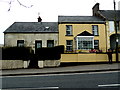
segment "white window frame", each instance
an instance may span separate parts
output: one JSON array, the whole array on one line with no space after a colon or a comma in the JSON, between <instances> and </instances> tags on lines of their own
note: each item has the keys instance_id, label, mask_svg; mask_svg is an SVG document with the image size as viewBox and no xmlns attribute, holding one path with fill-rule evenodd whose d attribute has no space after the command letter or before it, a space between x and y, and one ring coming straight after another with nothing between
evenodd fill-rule
<instances>
[{"instance_id":1,"label":"white window frame","mask_svg":"<svg viewBox=\"0 0 120 90\"><path fill-rule=\"evenodd\" d=\"M91 48L89 49L78 49L79 48L78 43L78 39L81 38L92 38L92 45L93 43L92 49L93 47L94 49L94 36L77 36L77 46L77 50L90 50Z\"/></svg>"},{"instance_id":2,"label":"white window frame","mask_svg":"<svg viewBox=\"0 0 120 90\"><path fill-rule=\"evenodd\" d=\"M99 34L99 30L98 25L92 25L92 31L94 36L98 36ZM96 26L97 28L98 29L95 28ZM97 33L97 34L96 35L96 33Z\"/></svg>"},{"instance_id":3,"label":"white window frame","mask_svg":"<svg viewBox=\"0 0 120 90\"><path fill-rule=\"evenodd\" d=\"M115 31L114 22L115 21L109 21L109 29L110 33L114 32Z\"/></svg>"}]
</instances>

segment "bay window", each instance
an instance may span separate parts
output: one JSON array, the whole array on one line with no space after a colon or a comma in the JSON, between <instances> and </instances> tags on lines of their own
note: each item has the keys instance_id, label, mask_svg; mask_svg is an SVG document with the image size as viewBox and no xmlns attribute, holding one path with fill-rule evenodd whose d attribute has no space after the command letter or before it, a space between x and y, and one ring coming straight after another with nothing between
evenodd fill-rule
<instances>
[{"instance_id":1,"label":"bay window","mask_svg":"<svg viewBox=\"0 0 120 90\"><path fill-rule=\"evenodd\" d=\"M78 49L85 50L89 50L93 48L94 48L94 37L92 36L77 36L77 49L80 50Z\"/></svg>"}]
</instances>

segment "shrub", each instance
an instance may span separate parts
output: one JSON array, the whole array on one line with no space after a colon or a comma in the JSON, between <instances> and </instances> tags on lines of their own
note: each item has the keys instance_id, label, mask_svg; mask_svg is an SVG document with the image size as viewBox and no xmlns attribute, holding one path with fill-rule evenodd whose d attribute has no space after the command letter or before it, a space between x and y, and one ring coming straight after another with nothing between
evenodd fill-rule
<instances>
[{"instance_id":1,"label":"shrub","mask_svg":"<svg viewBox=\"0 0 120 90\"><path fill-rule=\"evenodd\" d=\"M40 48L36 50L36 55L39 60L59 60L61 57L61 53L64 53L64 46L55 46L57 47L45 48Z\"/></svg>"},{"instance_id":2,"label":"shrub","mask_svg":"<svg viewBox=\"0 0 120 90\"><path fill-rule=\"evenodd\" d=\"M26 60L30 59L31 52L31 48L25 47L3 47L2 50L2 59L5 60Z\"/></svg>"}]
</instances>

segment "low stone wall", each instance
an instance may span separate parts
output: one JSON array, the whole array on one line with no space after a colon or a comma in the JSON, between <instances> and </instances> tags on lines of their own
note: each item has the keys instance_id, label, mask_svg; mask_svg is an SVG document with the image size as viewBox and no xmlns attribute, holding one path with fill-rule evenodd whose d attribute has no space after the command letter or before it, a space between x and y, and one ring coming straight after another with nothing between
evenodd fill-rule
<instances>
[{"instance_id":1,"label":"low stone wall","mask_svg":"<svg viewBox=\"0 0 120 90\"><path fill-rule=\"evenodd\" d=\"M0 60L1 64L0 65L0 69L11 69L24 68L24 61L22 60Z\"/></svg>"},{"instance_id":2,"label":"low stone wall","mask_svg":"<svg viewBox=\"0 0 120 90\"><path fill-rule=\"evenodd\" d=\"M60 66L60 60L44 60L43 63L43 67L56 67Z\"/></svg>"},{"instance_id":3,"label":"low stone wall","mask_svg":"<svg viewBox=\"0 0 120 90\"><path fill-rule=\"evenodd\" d=\"M0 60L0 69L17 69L24 68L28 68L30 61L31 60L26 61L20 60ZM39 68L50 67L56 67L60 66L60 60L43 60L45 61L41 60L43 61L39 60L38 61L38 66Z\"/></svg>"}]
</instances>

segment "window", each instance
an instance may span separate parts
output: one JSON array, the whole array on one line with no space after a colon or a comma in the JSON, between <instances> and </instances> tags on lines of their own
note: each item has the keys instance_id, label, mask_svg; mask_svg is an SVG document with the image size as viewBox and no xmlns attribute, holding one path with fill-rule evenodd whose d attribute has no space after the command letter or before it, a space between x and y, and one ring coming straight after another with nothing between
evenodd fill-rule
<instances>
[{"instance_id":1,"label":"window","mask_svg":"<svg viewBox=\"0 0 120 90\"><path fill-rule=\"evenodd\" d=\"M109 30L110 32L114 32L115 28L114 27L114 21L109 21Z\"/></svg>"},{"instance_id":2,"label":"window","mask_svg":"<svg viewBox=\"0 0 120 90\"><path fill-rule=\"evenodd\" d=\"M116 22L117 26L117 31L120 31L119 22Z\"/></svg>"},{"instance_id":3,"label":"window","mask_svg":"<svg viewBox=\"0 0 120 90\"><path fill-rule=\"evenodd\" d=\"M47 47L54 47L54 40L47 40Z\"/></svg>"},{"instance_id":4,"label":"window","mask_svg":"<svg viewBox=\"0 0 120 90\"><path fill-rule=\"evenodd\" d=\"M78 36L77 39L77 49L80 50L78 49L85 50L91 50L89 49L93 48L94 43L93 40L93 36Z\"/></svg>"},{"instance_id":5,"label":"window","mask_svg":"<svg viewBox=\"0 0 120 90\"><path fill-rule=\"evenodd\" d=\"M73 49L73 40L67 40L66 43L66 50L68 51L72 51Z\"/></svg>"},{"instance_id":6,"label":"window","mask_svg":"<svg viewBox=\"0 0 120 90\"><path fill-rule=\"evenodd\" d=\"M72 25L66 25L66 35L68 36L72 35Z\"/></svg>"},{"instance_id":7,"label":"window","mask_svg":"<svg viewBox=\"0 0 120 90\"><path fill-rule=\"evenodd\" d=\"M94 40L94 49L98 49L99 51L99 40Z\"/></svg>"},{"instance_id":8,"label":"window","mask_svg":"<svg viewBox=\"0 0 120 90\"><path fill-rule=\"evenodd\" d=\"M24 47L24 40L17 40L17 47Z\"/></svg>"},{"instance_id":9,"label":"window","mask_svg":"<svg viewBox=\"0 0 120 90\"><path fill-rule=\"evenodd\" d=\"M92 31L95 36L99 35L98 32L98 25L92 25Z\"/></svg>"},{"instance_id":10,"label":"window","mask_svg":"<svg viewBox=\"0 0 120 90\"><path fill-rule=\"evenodd\" d=\"M41 48L42 48L42 41L41 40L37 40L36 42L35 40L35 47L36 49Z\"/></svg>"}]
</instances>

